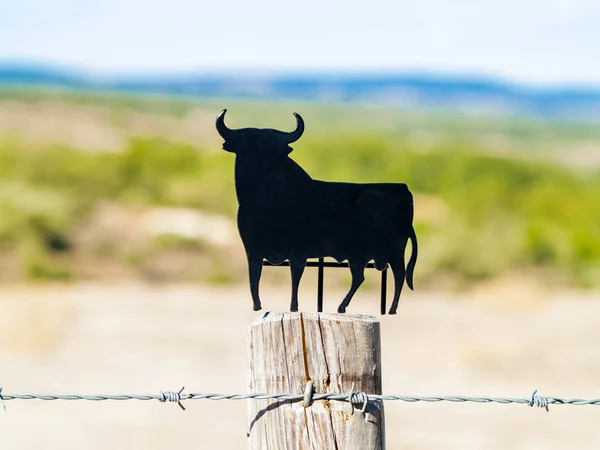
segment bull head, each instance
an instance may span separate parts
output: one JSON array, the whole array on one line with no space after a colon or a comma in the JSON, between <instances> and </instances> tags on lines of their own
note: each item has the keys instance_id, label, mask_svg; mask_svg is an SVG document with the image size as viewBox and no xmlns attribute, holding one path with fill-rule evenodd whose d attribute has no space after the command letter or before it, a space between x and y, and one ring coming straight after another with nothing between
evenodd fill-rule
<instances>
[{"instance_id":1,"label":"bull head","mask_svg":"<svg viewBox=\"0 0 600 450\"><path fill-rule=\"evenodd\" d=\"M300 139L304 131L304 122L301 116L297 113L293 113L296 118L297 124L296 129L290 133L272 129L260 129L254 128L232 129L228 128L225 124L224 119L227 110L225 109L218 114L216 121L216 127L219 134L224 140L223 149L236 154L253 153L258 152L283 151L287 156L293 149L288 145Z\"/></svg>"}]
</instances>

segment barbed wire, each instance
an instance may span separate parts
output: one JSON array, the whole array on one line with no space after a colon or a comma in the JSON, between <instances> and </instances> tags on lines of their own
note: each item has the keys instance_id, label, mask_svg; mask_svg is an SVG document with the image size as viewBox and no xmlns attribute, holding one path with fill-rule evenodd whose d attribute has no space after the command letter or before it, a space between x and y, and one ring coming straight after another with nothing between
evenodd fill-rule
<instances>
[{"instance_id":1,"label":"barbed wire","mask_svg":"<svg viewBox=\"0 0 600 450\"><path fill-rule=\"evenodd\" d=\"M347 394L319 393L313 393L312 382L308 381L305 394L278 393L280 394L250 393L224 394L220 393L184 393L182 388L178 391L161 391L157 394L76 394L4 393L0 386L0 401L6 411L5 401L14 400L83 400L92 401L157 400L161 402L176 402L184 411L185 409L181 402L187 400L260 400L269 399L293 402L303 401L305 407L309 407L314 401L324 400L343 401L350 403L354 412L354 406L360 406L363 414L369 402L377 407L379 402L388 401L401 401L410 403L419 402L444 402L463 403L468 402L481 403L518 404L541 407L549 411L549 406L554 404L579 406L588 405L600 406L600 399L564 398L538 395L536 390L528 398L522 397L459 396L414 396L387 394L367 394L363 392L354 392L353 388Z\"/></svg>"}]
</instances>

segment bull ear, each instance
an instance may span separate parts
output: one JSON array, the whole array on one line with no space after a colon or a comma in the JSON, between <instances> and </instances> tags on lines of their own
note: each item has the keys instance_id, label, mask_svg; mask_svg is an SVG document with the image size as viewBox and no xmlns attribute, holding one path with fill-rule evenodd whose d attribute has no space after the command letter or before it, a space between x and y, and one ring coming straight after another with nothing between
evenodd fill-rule
<instances>
[{"instance_id":1,"label":"bull ear","mask_svg":"<svg viewBox=\"0 0 600 450\"><path fill-rule=\"evenodd\" d=\"M219 114L217 117L216 122L216 127L218 132L223 139L227 140L232 136L233 130L230 129L225 125L224 120L225 115L227 111L227 109L223 109Z\"/></svg>"},{"instance_id":2,"label":"bull ear","mask_svg":"<svg viewBox=\"0 0 600 450\"><path fill-rule=\"evenodd\" d=\"M302 118L299 114L294 112L294 116L296 117L297 125L295 130L289 133L286 133L286 139L288 143L292 143L298 140L302 135L305 127L304 122Z\"/></svg>"}]
</instances>

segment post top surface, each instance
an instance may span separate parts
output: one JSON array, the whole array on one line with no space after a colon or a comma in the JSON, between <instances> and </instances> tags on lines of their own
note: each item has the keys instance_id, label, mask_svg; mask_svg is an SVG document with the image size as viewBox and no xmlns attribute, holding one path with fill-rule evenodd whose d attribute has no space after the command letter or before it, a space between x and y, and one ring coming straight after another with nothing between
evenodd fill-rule
<instances>
[{"instance_id":1,"label":"post top surface","mask_svg":"<svg viewBox=\"0 0 600 450\"><path fill-rule=\"evenodd\" d=\"M338 322L351 322L374 323L379 323L379 320L375 316L358 314L321 313L311 312L276 312L266 311L251 324L255 325L267 322L280 321L286 318L292 320L296 319L309 320L331 321Z\"/></svg>"}]
</instances>

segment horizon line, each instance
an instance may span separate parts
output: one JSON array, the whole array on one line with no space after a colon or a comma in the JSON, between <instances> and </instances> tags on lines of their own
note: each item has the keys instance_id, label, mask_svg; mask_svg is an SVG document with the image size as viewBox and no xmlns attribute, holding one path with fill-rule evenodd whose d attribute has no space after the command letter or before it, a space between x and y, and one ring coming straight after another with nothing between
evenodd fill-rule
<instances>
[{"instance_id":1,"label":"horizon line","mask_svg":"<svg viewBox=\"0 0 600 450\"><path fill-rule=\"evenodd\" d=\"M279 67L231 66L189 67L162 69L111 70L88 67L81 65L29 59L0 58L0 70L15 69L39 71L58 75L76 77L90 81L115 81L127 79L175 79L173 78L224 76L231 78L274 77L349 77L359 79L373 77L410 77L433 80L466 81L485 83L510 88L524 88L530 90L591 91L600 92L600 82L596 84L577 82L536 82L485 72L427 69L415 67L397 68L372 67L368 68L348 67L333 68L329 67L318 68L314 67ZM244 71L243 75L238 73Z\"/></svg>"}]
</instances>

